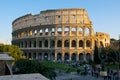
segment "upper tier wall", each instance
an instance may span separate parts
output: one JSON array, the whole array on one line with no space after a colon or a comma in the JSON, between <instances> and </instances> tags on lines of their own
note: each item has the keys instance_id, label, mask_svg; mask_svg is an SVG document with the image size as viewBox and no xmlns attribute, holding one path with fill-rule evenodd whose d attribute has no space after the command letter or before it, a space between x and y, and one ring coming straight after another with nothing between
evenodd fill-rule
<instances>
[{"instance_id":1,"label":"upper tier wall","mask_svg":"<svg viewBox=\"0 0 120 80\"><path fill-rule=\"evenodd\" d=\"M87 24L91 24L91 22L85 9L78 9L74 8L76 9L61 9L51 10L41 11L40 14L34 15L30 14L20 17L13 21L12 25L13 27L13 31L24 28L32 26L44 25L59 24L65 24L63 23L67 24L72 23Z\"/></svg>"}]
</instances>

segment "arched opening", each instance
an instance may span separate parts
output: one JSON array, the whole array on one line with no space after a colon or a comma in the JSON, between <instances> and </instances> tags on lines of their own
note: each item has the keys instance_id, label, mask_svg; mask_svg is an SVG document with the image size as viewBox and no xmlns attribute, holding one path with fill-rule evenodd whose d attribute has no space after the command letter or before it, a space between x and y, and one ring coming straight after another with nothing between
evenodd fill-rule
<instances>
[{"instance_id":1,"label":"arched opening","mask_svg":"<svg viewBox=\"0 0 120 80\"><path fill-rule=\"evenodd\" d=\"M44 53L44 60L48 60L48 53Z\"/></svg>"},{"instance_id":2,"label":"arched opening","mask_svg":"<svg viewBox=\"0 0 120 80\"><path fill-rule=\"evenodd\" d=\"M86 35L89 35L90 33L90 29L88 28L86 28Z\"/></svg>"},{"instance_id":3,"label":"arched opening","mask_svg":"<svg viewBox=\"0 0 120 80\"><path fill-rule=\"evenodd\" d=\"M74 27L72 27L71 31L71 35L76 35L76 28Z\"/></svg>"},{"instance_id":4,"label":"arched opening","mask_svg":"<svg viewBox=\"0 0 120 80\"><path fill-rule=\"evenodd\" d=\"M58 35L61 35L62 33L62 28L60 26L57 31L58 31Z\"/></svg>"},{"instance_id":5,"label":"arched opening","mask_svg":"<svg viewBox=\"0 0 120 80\"><path fill-rule=\"evenodd\" d=\"M103 47L104 47L103 43L104 42L100 41L100 46Z\"/></svg>"},{"instance_id":6,"label":"arched opening","mask_svg":"<svg viewBox=\"0 0 120 80\"><path fill-rule=\"evenodd\" d=\"M30 54L29 52L28 58L32 58L31 52Z\"/></svg>"},{"instance_id":7,"label":"arched opening","mask_svg":"<svg viewBox=\"0 0 120 80\"><path fill-rule=\"evenodd\" d=\"M86 42L86 47L90 47L91 46L91 42L92 41L88 40Z\"/></svg>"},{"instance_id":8,"label":"arched opening","mask_svg":"<svg viewBox=\"0 0 120 80\"><path fill-rule=\"evenodd\" d=\"M62 42L63 41L59 40L57 42L57 47L62 47Z\"/></svg>"},{"instance_id":9,"label":"arched opening","mask_svg":"<svg viewBox=\"0 0 120 80\"><path fill-rule=\"evenodd\" d=\"M62 58L62 54L60 52L59 54L58 52L57 57L58 62L60 60L61 62Z\"/></svg>"},{"instance_id":10,"label":"arched opening","mask_svg":"<svg viewBox=\"0 0 120 80\"><path fill-rule=\"evenodd\" d=\"M51 31L51 35L55 35L55 28L52 28Z\"/></svg>"},{"instance_id":11,"label":"arched opening","mask_svg":"<svg viewBox=\"0 0 120 80\"><path fill-rule=\"evenodd\" d=\"M51 59L52 61L55 60L55 53L51 53Z\"/></svg>"},{"instance_id":12,"label":"arched opening","mask_svg":"<svg viewBox=\"0 0 120 80\"><path fill-rule=\"evenodd\" d=\"M48 40L45 40L44 45L46 47L48 47Z\"/></svg>"},{"instance_id":13,"label":"arched opening","mask_svg":"<svg viewBox=\"0 0 120 80\"><path fill-rule=\"evenodd\" d=\"M55 42L56 41L52 40L50 42L50 47L53 48L55 47Z\"/></svg>"},{"instance_id":14,"label":"arched opening","mask_svg":"<svg viewBox=\"0 0 120 80\"><path fill-rule=\"evenodd\" d=\"M43 31L41 28L39 32L40 34L41 36L43 32Z\"/></svg>"},{"instance_id":15,"label":"arched opening","mask_svg":"<svg viewBox=\"0 0 120 80\"><path fill-rule=\"evenodd\" d=\"M84 60L84 56L83 53L80 53L79 56L79 61L83 61Z\"/></svg>"},{"instance_id":16,"label":"arched opening","mask_svg":"<svg viewBox=\"0 0 120 80\"><path fill-rule=\"evenodd\" d=\"M42 53L38 53L38 60L42 60Z\"/></svg>"},{"instance_id":17,"label":"arched opening","mask_svg":"<svg viewBox=\"0 0 120 80\"><path fill-rule=\"evenodd\" d=\"M27 41L25 41L25 48L27 48Z\"/></svg>"},{"instance_id":18,"label":"arched opening","mask_svg":"<svg viewBox=\"0 0 120 80\"><path fill-rule=\"evenodd\" d=\"M74 52L71 57L72 62L73 61L76 61L76 54Z\"/></svg>"},{"instance_id":19,"label":"arched opening","mask_svg":"<svg viewBox=\"0 0 120 80\"><path fill-rule=\"evenodd\" d=\"M31 47L31 41L29 41L29 47Z\"/></svg>"},{"instance_id":20,"label":"arched opening","mask_svg":"<svg viewBox=\"0 0 120 80\"><path fill-rule=\"evenodd\" d=\"M34 41L33 46L36 47L36 41Z\"/></svg>"},{"instance_id":21,"label":"arched opening","mask_svg":"<svg viewBox=\"0 0 120 80\"><path fill-rule=\"evenodd\" d=\"M34 30L34 35L37 35L37 30Z\"/></svg>"},{"instance_id":22,"label":"arched opening","mask_svg":"<svg viewBox=\"0 0 120 80\"><path fill-rule=\"evenodd\" d=\"M64 28L64 33L65 35L69 35L69 28L67 27Z\"/></svg>"},{"instance_id":23,"label":"arched opening","mask_svg":"<svg viewBox=\"0 0 120 80\"><path fill-rule=\"evenodd\" d=\"M64 58L65 61L68 61L69 59L69 53L65 53Z\"/></svg>"},{"instance_id":24,"label":"arched opening","mask_svg":"<svg viewBox=\"0 0 120 80\"><path fill-rule=\"evenodd\" d=\"M86 57L87 62L91 61L91 56L89 52L88 54L87 52Z\"/></svg>"},{"instance_id":25,"label":"arched opening","mask_svg":"<svg viewBox=\"0 0 120 80\"><path fill-rule=\"evenodd\" d=\"M94 40L95 46L98 46L96 39L95 42Z\"/></svg>"},{"instance_id":26,"label":"arched opening","mask_svg":"<svg viewBox=\"0 0 120 80\"><path fill-rule=\"evenodd\" d=\"M83 30L84 29L80 28L77 30L79 31L79 35L82 36L83 34Z\"/></svg>"},{"instance_id":27,"label":"arched opening","mask_svg":"<svg viewBox=\"0 0 120 80\"><path fill-rule=\"evenodd\" d=\"M42 47L42 41L39 41L39 47Z\"/></svg>"},{"instance_id":28,"label":"arched opening","mask_svg":"<svg viewBox=\"0 0 120 80\"><path fill-rule=\"evenodd\" d=\"M69 47L69 40L65 40L64 45L64 47Z\"/></svg>"},{"instance_id":29,"label":"arched opening","mask_svg":"<svg viewBox=\"0 0 120 80\"><path fill-rule=\"evenodd\" d=\"M36 53L33 53L33 59L36 59Z\"/></svg>"},{"instance_id":30,"label":"arched opening","mask_svg":"<svg viewBox=\"0 0 120 80\"><path fill-rule=\"evenodd\" d=\"M76 47L76 41L74 40L72 40L72 47Z\"/></svg>"},{"instance_id":31,"label":"arched opening","mask_svg":"<svg viewBox=\"0 0 120 80\"><path fill-rule=\"evenodd\" d=\"M48 35L48 28L46 28L45 31L45 35Z\"/></svg>"},{"instance_id":32,"label":"arched opening","mask_svg":"<svg viewBox=\"0 0 120 80\"><path fill-rule=\"evenodd\" d=\"M33 35L33 31L31 29L29 32L29 36L32 36Z\"/></svg>"},{"instance_id":33,"label":"arched opening","mask_svg":"<svg viewBox=\"0 0 120 80\"><path fill-rule=\"evenodd\" d=\"M79 42L79 47L83 47L83 41L81 39Z\"/></svg>"}]
</instances>

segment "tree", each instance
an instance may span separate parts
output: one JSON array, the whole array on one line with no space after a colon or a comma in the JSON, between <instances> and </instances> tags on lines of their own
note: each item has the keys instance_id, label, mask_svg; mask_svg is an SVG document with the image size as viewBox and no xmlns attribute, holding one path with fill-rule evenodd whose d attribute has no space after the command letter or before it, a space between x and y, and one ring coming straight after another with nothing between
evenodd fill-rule
<instances>
[{"instance_id":1,"label":"tree","mask_svg":"<svg viewBox=\"0 0 120 80\"><path fill-rule=\"evenodd\" d=\"M0 52L9 52L9 56L10 55L16 60L18 60L24 57L22 55L23 53L17 46L13 45L0 45Z\"/></svg>"},{"instance_id":2,"label":"tree","mask_svg":"<svg viewBox=\"0 0 120 80\"><path fill-rule=\"evenodd\" d=\"M94 63L96 64L100 64L101 61L99 57L99 51L97 46L95 44L94 53Z\"/></svg>"},{"instance_id":3,"label":"tree","mask_svg":"<svg viewBox=\"0 0 120 80\"><path fill-rule=\"evenodd\" d=\"M55 78L56 76L56 72L55 74L54 69L50 68L49 67L44 65L40 62L36 60L29 60L25 59L21 59L17 61L16 60L14 67L13 65L13 70L14 74L22 74L35 73L39 73L51 79L52 80L52 78Z\"/></svg>"}]
</instances>

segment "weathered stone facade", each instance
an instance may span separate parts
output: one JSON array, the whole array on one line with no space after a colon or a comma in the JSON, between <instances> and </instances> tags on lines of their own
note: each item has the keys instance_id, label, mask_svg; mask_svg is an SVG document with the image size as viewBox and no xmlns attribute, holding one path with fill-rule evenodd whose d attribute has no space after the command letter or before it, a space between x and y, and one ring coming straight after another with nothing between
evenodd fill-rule
<instances>
[{"instance_id":1,"label":"weathered stone facade","mask_svg":"<svg viewBox=\"0 0 120 80\"><path fill-rule=\"evenodd\" d=\"M110 38L109 34L104 33L100 32L96 32L96 35L92 27L92 22L91 22L85 9L80 9L74 8L72 9L61 9L49 10L41 11L40 14L34 15L30 14L20 17L13 21L12 26L13 26L12 39L12 44L17 45L21 48L20 49L24 51L24 55L28 58L43 60L47 60L64 61L86 61L93 60L93 58L94 48L95 44L99 46L103 46L105 47L109 45L110 43Z\"/></svg>"}]
</instances>

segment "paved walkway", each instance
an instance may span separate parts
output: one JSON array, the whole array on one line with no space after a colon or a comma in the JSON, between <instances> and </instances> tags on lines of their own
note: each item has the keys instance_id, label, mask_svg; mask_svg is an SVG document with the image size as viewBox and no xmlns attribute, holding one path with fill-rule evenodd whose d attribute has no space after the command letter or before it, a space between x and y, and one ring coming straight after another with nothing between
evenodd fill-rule
<instances>
[{"instance_id":1,"label":"paved walkway","mask_svg":"<svg viewBox=\"0 0 120 80\"><path fill-rule=\"evenodd\" d=\"M78 74L80 75L76 74L72 74L62 73L62 74L57 76L56 79L57 80L105 80L101 77L97 77L99 78L96 77L92 77L91 75L82 75Z\"/></svg>"}]
</instances>

